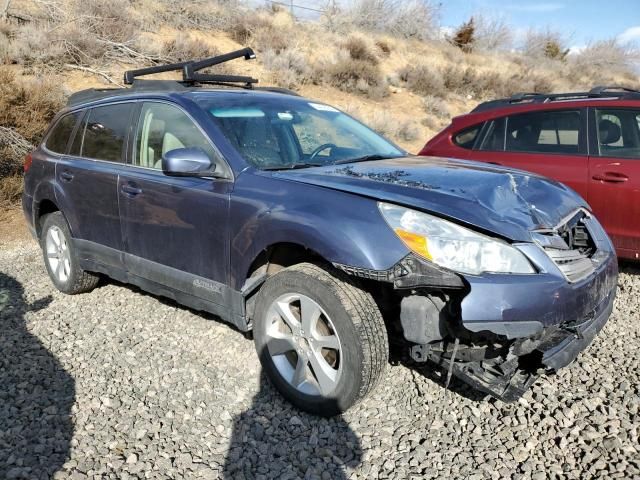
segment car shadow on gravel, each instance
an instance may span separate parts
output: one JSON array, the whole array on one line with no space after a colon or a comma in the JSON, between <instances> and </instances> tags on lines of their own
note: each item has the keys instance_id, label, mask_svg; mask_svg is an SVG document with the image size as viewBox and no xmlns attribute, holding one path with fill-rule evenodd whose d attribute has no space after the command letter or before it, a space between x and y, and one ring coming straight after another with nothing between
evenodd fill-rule
<instances>
[{"instance_id":1,"label":"car shadow on gravel","mask_svg":"<svg viewBox=\"0 0 640 480\"><path fill-rule=\"evenodd\" d=\"M362 448L358 438L344 419L340 416L329 418L318 417L301 412L284 400L267 379L263 371L260 377L260 391L256 394L250 407L233 419L233 429L228 452L225 461L222 479L277 478L281 480L298 478L313 479L344 479L348 478L345 468L354 469L362 464Z\"/></svg>"},{"instance_id":2,"label":"car shadow on gravel","mask_svg":"<svg viewBox=\"0 0 640 480\"><path fill-rule=\"evenodd\" d=\"M69 456L73 427L70 415L75 396L75 381L40 341L27 330L24 316L28 312L46 308L51 301L49 296L30 304L25 301L23 286L15 279L1 272L0 273L0 479L22 478L37 479L50 477L60 468Z\"/></svg>"}]
</instances>

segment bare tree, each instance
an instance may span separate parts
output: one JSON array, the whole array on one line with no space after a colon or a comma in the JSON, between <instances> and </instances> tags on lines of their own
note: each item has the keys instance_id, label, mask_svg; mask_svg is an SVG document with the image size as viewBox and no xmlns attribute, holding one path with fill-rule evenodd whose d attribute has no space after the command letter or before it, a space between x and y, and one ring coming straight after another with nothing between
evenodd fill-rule
<instances>
[{"instance_id":1,"label":"bare tree","mask_svg":"<svg viewBox=\"0 0 640 480\"><path fill-rule=\"evenodd\" d=\"M490 51L503 50L509 50L513 45L513 35L512 30L504 18L499 16L491 17L483 15L474 15L476 31L475 29L475 48L478 50Z\"/></svg>"},{"instance_id":2,"label":"bare tree","mask_svg":"<svg viewBox=\"0 0 640 480\"><path fill-rule=\"evenodd\" d=\"M366 30L389 33L393 35L410 38L431 39L437 37L439 30L439 5L430 0L354 0L345 9L342 21L344 26L354 26Z\"/></svg>"}]
</instances>

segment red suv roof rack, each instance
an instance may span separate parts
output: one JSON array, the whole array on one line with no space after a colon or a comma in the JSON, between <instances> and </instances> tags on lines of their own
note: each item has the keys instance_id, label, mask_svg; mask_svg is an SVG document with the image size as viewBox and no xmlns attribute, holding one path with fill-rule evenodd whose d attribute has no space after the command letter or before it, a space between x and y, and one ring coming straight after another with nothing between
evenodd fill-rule
<instances>
[{"instance_id":1,"label":"red suv roof rack","mask_svg":"<svg viewBox=\"0 0 640 480\"><path fill-rule=\"evenodd\" d=\"M508 98L493 100L481 103L474 108L471 112L476 112L485 111L517 104L544 103L556 101L563 101L596 98L640 99L640 91L618 86L597 86L586 92L552 93L517 93Z\"/></svg>"}]
</instances>

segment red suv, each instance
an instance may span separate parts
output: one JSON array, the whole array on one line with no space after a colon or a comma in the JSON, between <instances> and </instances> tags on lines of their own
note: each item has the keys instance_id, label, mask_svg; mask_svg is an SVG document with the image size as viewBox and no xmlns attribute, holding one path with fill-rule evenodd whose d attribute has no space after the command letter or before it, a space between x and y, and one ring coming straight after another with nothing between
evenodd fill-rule
<instances>
[{"instance_id":1,"label":"red suv","mask_svg":"<svg viewBox=\"0 0 640 480\"><path fill-rule=\"evenodd\" d=\"M640 259L640 91L611 87L597 87L588 92L557 94L518 94L509 98L482 103L468 114L454 118L451 124L427 143L419 154L424 155L468 159L513 167L538 173L558 180L573 188L587 200L611 237L621 258Z\"/></svg>"}]
</instances>

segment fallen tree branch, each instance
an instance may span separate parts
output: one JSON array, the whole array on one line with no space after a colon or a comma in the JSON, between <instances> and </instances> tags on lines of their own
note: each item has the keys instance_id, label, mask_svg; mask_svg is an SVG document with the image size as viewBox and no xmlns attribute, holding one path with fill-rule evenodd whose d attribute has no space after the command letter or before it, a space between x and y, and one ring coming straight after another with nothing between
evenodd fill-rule
<instances>
[{"instance_id":1,"label":"fallen tree branch","mask_svg":"<svg viewBox=\"0 0 640 480\"><path fill-rule=\"evenodd\" d=\"M9 150L14 157L19 158L24 157L29 152L36 148L20 134L13 129L8 127L0 126L0 147L2 147Z\"/></svg>"},{"instance_id":2,"label":"fallen tree branch","mask_svg":"<svg viewBox=\"0 0 640 480\"><path fill-rule=\"evenodd\" d=\"M125 43L111 41L106 39L96 38L97 42L106 46L110 52L106 54L116 60L136 60L137 64L141 61L154 64L166 62L166 58L159 55L155 55L144 53L134 49Z\"/></svg>"},{"instance_id":3,"label":"fallen tree branch","mask_svg":"<svg viewBox=\"0 0 640 480\"><path fill-rule=\"evenodd\" d=\"M91 68L78 65L69 64L65 64L64 67L67 68L82 71L96 75L101 77L107 81L107 82L120 87L124 87L124 85L118 82L111 77L106 73L102 71Z\"/></svg>"}]
</instances>

